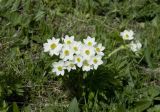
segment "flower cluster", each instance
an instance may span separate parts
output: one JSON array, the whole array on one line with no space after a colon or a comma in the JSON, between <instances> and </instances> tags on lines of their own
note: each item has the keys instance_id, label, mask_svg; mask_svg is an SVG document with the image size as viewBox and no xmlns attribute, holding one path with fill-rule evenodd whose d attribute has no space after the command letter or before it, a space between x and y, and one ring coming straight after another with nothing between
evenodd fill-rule
<instances>
[{"instance_id":1,"label":"flower cluster","mask_svg":"<svg viewBox=\"0 0 160 112\"><path fill-rule=\"evenodd\" d=\"M124 31L120 33L120 37L121 36L123 40L130 40L131 41L129 45L130 49L134 52L136 52L140 50L142 46L143 45L139 42L141 41L136 40L132 40L134 39L134 32L131 30L127 31L129 30L124 30Z\"/></svg>"},{"instance_id":2,"label":"flower cluster","mask_svg":"<svg viewBox=\"0 0 160 112\"><path fill-rule=\"evenodd\" d=\"M103 47L101 43L99 45L95 40L95 38L92 38L88 36L86 39L83 39L83 42L74 40L74 36L70 36L70 38L67 34L62 40L62 43L60 43L60 39L55 39L53 36L52 39L47 39L47 43L44 43L43 48L44 46L44 52L49 52L50 57L51 56L55 55L60 57L58 58L62 59L58 62L54 62L52 66L54 66L53 67L52 71L56 73L58 75L64 75L65 70L68 70L69 73L71 70L75 70L78 66L78 68L82 68L83 71L89 71L93 69L97 69L99 65L103 64L102 58L104 55L103 50L104 52L105 47Z\"/></svg>"}]
</instances>

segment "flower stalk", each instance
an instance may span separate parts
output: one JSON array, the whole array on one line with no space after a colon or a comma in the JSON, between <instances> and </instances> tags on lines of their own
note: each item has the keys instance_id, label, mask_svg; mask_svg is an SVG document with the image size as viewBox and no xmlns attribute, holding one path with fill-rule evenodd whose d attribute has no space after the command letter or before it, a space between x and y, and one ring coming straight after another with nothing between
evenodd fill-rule
<instances>
[{"instance_id":1,"label":"flower stalk","mask_svg":"<svg viewBox=\"0 0 160 112\"><path fill-rule=\"evenodd\" d=\"M125 45L122 45L116 49L109 54L108 55L105 59L107 59L111 57L113 55L119 51L127 48L129 46Z\"/></svg>"}]
</instances>

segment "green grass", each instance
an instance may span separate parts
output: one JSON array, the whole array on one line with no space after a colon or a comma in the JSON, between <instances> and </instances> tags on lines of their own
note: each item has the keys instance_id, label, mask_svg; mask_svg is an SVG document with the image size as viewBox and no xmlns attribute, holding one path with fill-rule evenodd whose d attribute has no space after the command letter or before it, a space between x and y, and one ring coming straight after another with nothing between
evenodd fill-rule
<instances>
[{"instance_id":1,"label":"green grass","mask_svg":"<svg viewBox=\"0 0 160 112\"><path fill-rule=\"evenodd\" d=\"M12 112L13 105L12 107L13 102L17 102L19 109L25 109L29 111L57 111L62 112L67 110L72 98L76 97L79 103L79 107L82 111L109 112L123 112L127 111L132 112L140 112L144 111L151 112L159 112L160 103L159 99L160 93L159 83L160 65L160 2L157 0L39 0L0 0L0 111L3 110L2 105L4 100ZM77 76L82 74L75 73L71 74L72 77L57 78L51 71L51 65L56 59L43 52L43 44L48 39L52 37L60 38L67 34L68 35L74 35L77 40L81 40L89 35L95 37L97 41L101 43L106 47L105 56L106 56L121 45L123 41L118 34L125 29L132 29L135 33L135 37L141 41L143 47L139 56L137 56L129 50L123 50L111 56L109 59L105 60L106 63L93 73L91 73L84 81L86 87L82 88L83 82L77 82ZM47 104L50 107L46 107Z\"/></svg>"}]
</instances>

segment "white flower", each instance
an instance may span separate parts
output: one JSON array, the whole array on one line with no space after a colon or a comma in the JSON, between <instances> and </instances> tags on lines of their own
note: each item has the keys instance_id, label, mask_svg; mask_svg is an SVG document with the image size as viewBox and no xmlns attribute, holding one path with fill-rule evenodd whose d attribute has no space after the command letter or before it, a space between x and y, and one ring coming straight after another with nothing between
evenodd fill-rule
<instances>
[{"instance_id":1,"label":"white flower","mask_svg":"<svg viewBox=\"0 0 160 112\"><path fill-rule=\"evenodd\" d=\"M60 62L55 62L51 65L53 66L52 72L55 72L57 76L62 75L64 75L64 68L65 70L64 62L62 61L58 61Z\"/></svg>"},{"instance_id":2,"label":"white flower","mask_svg":"<svg viewBox=\"0 0 160 112\"><path fill-rule=\"evenodd\" d=\"M101 56L104 56L103 49L104 51L105 47L103 47L101 43L99 44L95 47L95 49L96 53Z\"/></svg>"},{"instance_id":3,"label":"white flower","mask_svg":"<svg viewBox=\"0 0 160 112\"><path fill-rule=\"evenodd\" d=\"M71 43L71 46L75 54L78 54L76 55L80 54L80 52L82 44L83 43L74 41L72 45Z\"/></svg>"},{"instance_id":4,"label":"white flower","mask_svg":"<svg viewBox=\"0 0 160 112\"><path fill-rule=\"evenodd\" d=\"M96 45L95 38L90 38L92 37L88 36L87 39L83 39L83 42L86 43L84 44L88 46L92 46Z\"/></svg>"},{"instance_id":5,"label":"white flower","mask_svg":"<svg viewBox=\"0 0 160 112\"><path fill-rule=\"evenodd\" d=\"M84 59L90 59L90 57L95 55L95 52L94 47L91 47L84 45L81 50L81 55L82 55Z\"/></svg>"},{"instance_id":6,"label":"white flower","mask_svg":"<svg viewBox=\"0 0 160 112\"><path fill-rule=\"evenodd\" d=\"M66 68L68 71L69 73L71 70L75 70L76 68L76 67L73 61L66 61L65 64Z\"/></svg>"},{"instance_id":7,"label":"white flower","mask_svg":"<svg viewBox=\"0 0 160 112\"><path fill-rule=\"evenodd\" d=\"M60 55L60 58L64 60L65 61L69 60L73 60L73 55L74 53L70 47L71 46L66 45L64 47L63 45L62 51Z\"/></svg>"},{"instance_id":8,"label":"white flower","mask_svg":"<svg viewBox=\"0 0 160 112\"><path fill-rule=\"evenodd\" d=\"M85 71L89 71L94 68L90 65L90 64L88 60L84 60L83 63L82 70Z\"/></svg>"},{"instance_id":9,"label":"white flower","mask_svg":"<svg viewBox=\"0 0 160 112\"><path fill-rule=\"evenodd\" d=\"M50 52L48 53L52 56L55 55L59 55L59 53L62 47L62 44L59 43L59 39L55 39L53 36L52 39L48 39L47 41L48 42L43 44L44 50L44 52Z\"/></svg>"},{"instance_id":10,"label":"white flower","mask_svg":"<svg viewBox=\"0 0 160 112\"><path fill-rule=\"evenodd\" d=\"M63 40L66 45L71 45L74 41L74 36L69 37L67 34Z\"/></svg>"},{"instance_id":11,"label":"white flower","mask_svg":"<svg viewBox=\"0 0 160 112\"><path fill-rule=\"evenodd\" d=\"M133 40L129 45L129 46L133 52L136 52L140 50L142 46L142 44L138 41L133 42Z\"/></svg>"},{"instance_id":12,"label":"white flower","mask_svg":"<svg viewBox=\"0 0 160 112\"><path fill-rule=\"evenodd\" d=\"M63 39L62 37L63 43L64 44L59 43L60 39L56 39L53 37L52 39L48 39L47 41L48 42L43 44L44 50L44 52L50 52L48 53L52 56L55 55L59 55L59 56L61 60L58 62L53 63L52 66L53 66L52 71L53 72L58 76L60 75L64 75L66 68L69 73L72 70L76 70L76 67L82 68L82 71L89 71L93 69L97 69L99 65L103 64L102 57L103 56L104 56L103 50L104 52L105 47L103 47L101 43L99 44L94 40L96 39L89 36L85 39L83 39L83 43L79 41L74 41L74 36L69 37L67 34ZM138 45L139 47L139 44L135 44ZM132 45L133 44L129 45L132 46ZM129 33L128 35L130 36Z\"/></svg>"},{"instance_id":13,"label":"white flower","mask_svg":"<svg viewBox=\"0 0 160 112\"><path fill-rule=\"evenodd\" d=\"M74 57L74 62L79 68L82 67L83 63L83 59L82 56L78 55L77 55L75 56Z\"/></svg>"},{"instance_id":14,"label":"white flower","mask_svg":"<svg viewBox=\"0 0 160 112\"><path fill-rule=\"evenodd\" d=\"M131 30L127 31L129 30L124 30L124 31L120 33L120 35L123 39L124 40L132 40L134 37L134 32Z\"/></svg>"},{"instance_id":15,"label":"white flower","mask_svg":"<svg viewBox=\"0 0 160 112\"><path fill-rule=\"evenodd\" d=\"M97 56L93 56L90 60L90 64L93 65L94 69L97 69L99 65L103 64L103 61L101 59L102 57L98 55Z\"/></svg>"}]
</instances>

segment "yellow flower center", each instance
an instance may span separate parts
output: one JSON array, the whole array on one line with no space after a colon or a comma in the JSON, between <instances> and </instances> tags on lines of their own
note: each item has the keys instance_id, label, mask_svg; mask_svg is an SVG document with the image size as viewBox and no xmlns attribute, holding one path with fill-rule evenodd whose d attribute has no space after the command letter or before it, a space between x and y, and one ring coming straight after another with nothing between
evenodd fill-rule
<instances>
[{"instance_id":1,"label":"yellow flower center","mask_svg":"<svg viewBox=\"0 0 160 112\"><path fill-rule=\"evenodd\" d=\"M67 40L67 44L71 44L71 41L69 40Z\"/></svg>"},{"instance_id":2,"label":"yellow flower center","mask_svg":"<svg viewBox=\"0 0 160 112\"><path fill-rule=\"evenodd\" d=\"M91 53L89 52L91 51L87 50L84 52L88 55Z\"/></svg>"},{"instance_id":3,"label":"yellow flower center","mask_svg":"<svg viewBox=\"0 0 160 112\"><path fill-rule=\"evenodd\" d=\"M57 67L58 71L62 71L62 66L59 66Z\"/></svg>"},{"instance_id":4,"label":"yellow flower center","mask_svg":"<svg viewBox=\"0 0 160 112\"><path fill-rule=\"evenodd\" d=\"M65 50L64 52L65 56L68 56L69 54L69 50Z\"/></svg>"},{"instance_id":5,"label":"yellow flower center","mask_svg":"<svg viewBox=\"0 0 160 112\"><path fill-rule=\"evenodd\" d=\"M58 46L54 43L50 45L51 49L54 49Z\"/></svg>"},{"instance_id":6,"label":"yellow flower center","mask_svg":"<svg viewBox=\"0 0 160 112\"><path fill-rule=\"evenodd\" d=\"M78 51L78 48L76 47L72 48L76 51Z\"/></svg>"},{"instance_id":7,"label":"yellow flower center","mask_svg":"<svg viewBox=\"0 0 160 112\"><path fill-rule=\"evenodd\" d=\"M76 61L81 62L81 59L79 58L76 59L78 60Z\"/></svg>"},{"instance_id":8,"label":"yellow flower center","mask_svg":"<svg viewBox=\"0 0 160 112\"><path fill-rule=\"evenodd\" d=\"M89 64L87 60L86 59L83 63L84 66L89 66Z\"/></svg>"},{"instance_id":9,"label":"yellow flower center","mask_svg":"<svg viewBox=\"0 0 160 112\"><path fill-rule=\"evenodd\" d=\"M127 34L125 36L128 40L129 35Z\"/></svg>"},{"instance_id":10,"label":"yellow flower center","mask_svg":"<svg viewBox=\"0 0 160 112\"><path fill-rule=\"evenodd\" d=\"M98 61L99 60L95 59L92 61L96 64Z\"/></svg>"},{"instance_id":11,"label":"yellow flower center","mask_svg":"<svg viewBox=\"0 0 160 112\"><path fill-rule=\"evenodd\" d=\"M100 52L100 48L97 47L96 50L98 52Z\"/></svg>"},{"instance_id":12,"label":"yellow flower center","mask_svg":"<svg viewBox=\"0 0 160 112\"><path fill-rule=\"evenodd\" d=\"M92 46L92 42L88 42L88 46Z\"/></svg>"},{"instance_id":13,"label":"yellow flower center","mask_svg":"<svg viewBox=\"0 0 160 112\"><path fill-rule=\"evenodd\" d=\"M74 67L74 64L72 63L71 62L70 67Z\"/></svg>"}]
</instances>

